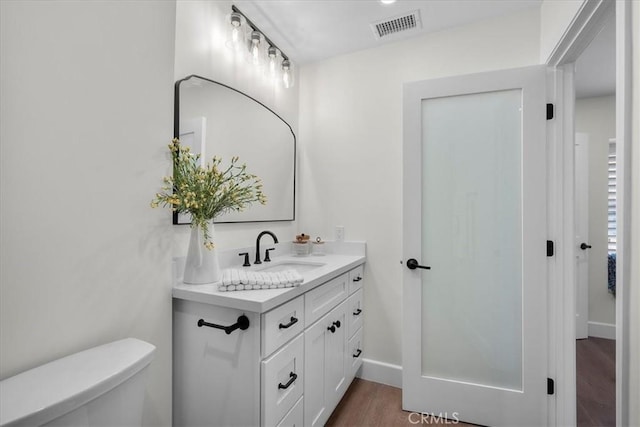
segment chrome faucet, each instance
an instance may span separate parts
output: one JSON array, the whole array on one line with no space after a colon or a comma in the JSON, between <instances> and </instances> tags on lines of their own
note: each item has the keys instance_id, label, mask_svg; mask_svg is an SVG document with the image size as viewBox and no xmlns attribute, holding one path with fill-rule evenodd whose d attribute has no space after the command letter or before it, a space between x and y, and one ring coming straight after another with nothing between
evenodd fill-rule
<instances>
[{"instance_id":1,"label":"chrome faucet","mask_svg":"<svg viewBox=\"0 0 640 427\"><path fill-rule=\"evenodd\" d=\"M261 264L262 262L260 258L260 241L262 237L266 234L270 235L273 239L274 243L278 243L278 240L276 236L273 232L264 230L266 231L264 231L260 232L256 240L256 255L254 264Z\"/></svg>"}]
</instances>

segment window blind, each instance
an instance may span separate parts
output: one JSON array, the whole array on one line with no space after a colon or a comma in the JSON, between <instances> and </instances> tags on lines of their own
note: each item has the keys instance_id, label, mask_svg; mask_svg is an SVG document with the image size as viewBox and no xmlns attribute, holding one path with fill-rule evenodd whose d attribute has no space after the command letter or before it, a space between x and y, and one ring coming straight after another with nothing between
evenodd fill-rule
<instances>
[{"instance_id":1,"label":"window blind","mask_svg":"<svg viewBox=\"0 0 640 427\"><path fill-rule=\"evenodd\" d=\"M616 145L615 140L610 140L609 144L608 165L608 253L616 253L616 238L617 234L616 215L616 155Z\"/></svg>"}]
</instances>

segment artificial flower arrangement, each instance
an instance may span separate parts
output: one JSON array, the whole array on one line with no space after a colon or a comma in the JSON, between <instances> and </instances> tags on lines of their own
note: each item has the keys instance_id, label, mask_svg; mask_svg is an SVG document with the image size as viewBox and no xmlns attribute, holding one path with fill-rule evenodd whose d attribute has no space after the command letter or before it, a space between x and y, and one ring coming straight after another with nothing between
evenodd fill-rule
<instances>
[{"instance_id":1,"label":"artificial flower arrangement","mask_svg":"<svg viewBox=\"0 0 640 427\"><path fill-rule=\"evenodd\" d=\"M222 160L218 157L214 156L211 162L202 167L199 154L192 154L188 146L181 145L178 139L173 139L169 147L173 161L173 176L163 177L164 185L161 192L156 194L155 198L151 203L151 207L170 206L174 212L191 214L192 220L191 227L200 227L203 233L205 247L212 250L214 245L211 239L208 221L212 220L221 214L232 211L240 211L255 202L266 204L266 197L262 191L262 183L260 178L246 171L246 164L238 164L239 158L234 156L226 168L222 166Z\"/></svg>"}]
</instances>

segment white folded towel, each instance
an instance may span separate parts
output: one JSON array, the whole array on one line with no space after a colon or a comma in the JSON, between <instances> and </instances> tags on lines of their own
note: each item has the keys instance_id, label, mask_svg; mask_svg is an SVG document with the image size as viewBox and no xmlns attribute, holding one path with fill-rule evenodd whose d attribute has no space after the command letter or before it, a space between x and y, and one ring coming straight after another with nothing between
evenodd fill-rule
<instances>
[{"instance_id":1,"label":"white folded towel","mask_svg":"<svg viewBox=\"0 0 640 427\"><path fill-rule=\"evenodd\" d=\"M227 269L223 271L221 284L219 286L219 291L249 290L252 289L272 289L298 286L305 280L296 270L287 270L279 272L256 272L234 269Z\"/></svg>"}]
</instances>

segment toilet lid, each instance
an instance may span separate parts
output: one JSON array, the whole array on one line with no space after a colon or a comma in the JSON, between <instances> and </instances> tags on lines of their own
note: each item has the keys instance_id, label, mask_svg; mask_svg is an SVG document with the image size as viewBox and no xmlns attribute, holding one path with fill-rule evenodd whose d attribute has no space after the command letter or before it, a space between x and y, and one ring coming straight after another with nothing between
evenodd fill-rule
<instances>
[{"instance_id":1,"label":"toilet lid","mask_svg":"<svg viewBox=\"0 0 640 427\"><path fill-rule=\"evenodd\" d=\"M0 426L28 420L30 424L40 425L65 414L81 406L112 389L133 376L151 362L156 346L134 338L127 338L83 351L24 372L0 382Z\"/></svg>"}]
</instances>

